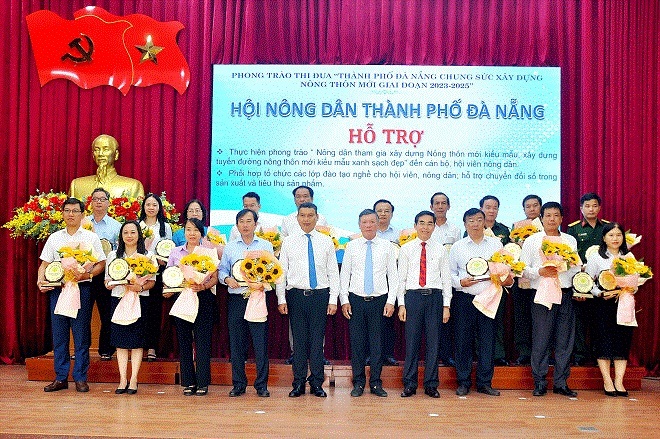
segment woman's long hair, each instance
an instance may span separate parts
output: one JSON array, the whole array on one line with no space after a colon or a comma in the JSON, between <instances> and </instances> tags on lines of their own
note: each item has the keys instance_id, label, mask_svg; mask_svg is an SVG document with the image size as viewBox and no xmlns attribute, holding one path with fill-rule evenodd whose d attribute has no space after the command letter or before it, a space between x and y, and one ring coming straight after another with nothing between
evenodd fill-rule
<instances>
[{"instance_id":1,"label":"woman's long hair","mask_svg":"<svg viewBox=\"0 0 660 439\"><path fill-rule=\"evenodd\" d=\"M607 223L603 226L602 237L603 239L600 244L598 252L601 257L607 260L607 245L604 241L604 236L612 230L618 228L622 232L623 236L623 240L622 244L619 249L619 251L622 255L626 255L629 251L625 237L625 230L621 224L616 222Z\"/></svg>"},{"instance_id":2,"label":"woman's long hair","mask_svg":"<svg viewBox=\"0 0 660 439\"><path fill-rule=\"evenodd\" d=\"M138 235L137 248L137 252L141 254L146 254L147 252L145 242L142 231L141 227L137 221L132 220L130 221L126 221L121 227L119 233L117 250L115 255L119 258L123 257L125 253L125 244L122 233L124 229L127 225L132 224L137 228Z\"/></svg>"},{"instance_id":3,"label":"woman's long hair","mask_svg":"<svg viewBox=\"0 0 660 439\"><path fill-rule=\"evenodd\" d=\"M160 237L166 237L165 228L165 224L167 221L165 216L163 207L161 199L153 193L148 193L145 197L142 203L142 208L140 214L139 220L144 221L147 217L144 206L146 201L150 198L154 198L157 202L159 207L157 215L157 220L160 225L159 232Z\"/></svg>"}]
</instances>

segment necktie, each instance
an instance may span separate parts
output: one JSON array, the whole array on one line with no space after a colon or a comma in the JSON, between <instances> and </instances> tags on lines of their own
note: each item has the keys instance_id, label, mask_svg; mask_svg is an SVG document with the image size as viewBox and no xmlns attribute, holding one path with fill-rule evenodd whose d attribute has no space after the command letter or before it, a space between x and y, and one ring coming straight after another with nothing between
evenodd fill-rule
<instances>
[{"instance_id":1,"label":"necktie","mask_svg":"<svg viewBox=\"0 0 660 439\"><path fill-rule=\"evenodd\" d=\"M306 234L308 241L308 262L309 278L310 288L315 289L317 285L317 280L315 266L314 256L311 238L311 234Z\"/></svg>"},{"instance_id":2,"label":"necktie","mask_svg":"<svg viewBox=\"0 0 660 439\"><path fill-rule=\"evenodd\" d=\"M421 245L422 247L420 257L420 268L419 281L419 285L423 287L426 285L426 242L422 242Z\"/></svg>"},{"instance_id":3,"label":"necktie","mask_svg":"<svg viewBox=\"0 0 660 439\"><path fill-rule=\"evenodd\" d=\"M364 291L366 295L370 295L374 292L373 277L373 269L372 246L372 241L368 240L370 241L366 241L367 246L366 253L365 261L364 280Z\"/></svg>"}]
</instances>

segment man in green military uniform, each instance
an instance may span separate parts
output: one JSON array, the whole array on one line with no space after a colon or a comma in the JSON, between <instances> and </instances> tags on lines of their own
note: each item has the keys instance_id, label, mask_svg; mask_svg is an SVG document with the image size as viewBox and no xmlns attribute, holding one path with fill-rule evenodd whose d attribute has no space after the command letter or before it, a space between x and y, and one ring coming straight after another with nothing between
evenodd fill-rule
<instances>
[{"instance_id":1,"label":"man in green military uniform","mask_svg":"<svg viewBox=\"0 0 660 439\"><path fill-rule=\"evenodd\" d=\"M601 198L596 193L590 192L583 195L580 200L580 208L582 215L582 219L569 224L567 233L575 238L577 242L578 253L583 263L586 263L586 251L592 246L598 246L602 241L602 233L603 225L608 222L598 218L601 207ZM575 329L575 342L573 352L574 360L574 364L579 366L592 359L591 348L587 341L587 335L589 332L592 324L593 304L589 301L583 298L579 299L577 297L574 306L576 320Z\"/></svg>"}]
</instances>

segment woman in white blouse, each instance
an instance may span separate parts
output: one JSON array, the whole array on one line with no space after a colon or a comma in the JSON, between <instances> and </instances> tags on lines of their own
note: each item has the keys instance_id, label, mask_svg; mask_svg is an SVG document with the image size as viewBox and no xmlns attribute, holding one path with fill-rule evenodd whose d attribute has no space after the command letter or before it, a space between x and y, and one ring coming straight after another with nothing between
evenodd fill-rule
<instances>
[{"instance_id":1,"label":"woman in white blouse","mask_svg":"<svg viewBox=\"0 0 660 439\"><path fill-rule=\"evenodd\" d=\"M137 321L129 325L122 325L111 322L111 345L116 347L120 379L119 387L115 390L115 394L137 394L137 378L142 359L145 333L145 319L141 316ZM151 256L151 253L146 250L141 228L136 221L128 221L121 226L119 234L117 250L110 252L107 258L105 281L106 288L111 289L111 307L113 315L122 297L129 292L139 293L141 308L155 282L152 278L143 283L137 282L130 282L124 285L109 286L108 282L112 280L108 273L110 263L117 258L131 257L137 254ZM127 377L129 350L131 351L131 362L132 366L130 382Z\"/></svg>"},{"instance_id":2,"label":"woman in white blouse","mask_svg":"<svg viewBox=\"0 0 660 439\"><path fill-rule=\"evenodd\" d=\"M598 365L604 381L604 393L608 396L628 396L623 383L632 337L632 326L617 325L617 302L611 297L604 297L601 290L596 285L591 292L595 295L594 306L596 311L595 318L596 331L594 343ZM629 254L625 238L625 230L620 224L612 222L604 225L603 230L603 239L598 251L591 254L587 259L585 271L594 278L597 278L601 271L610 269L615 258ZM615 374L614 383L610 375L610 368L612 360L614 364Z\"/></svg>"},{"instance_id":3,"label":"woman in white blouse","mask_svg":"<svg viewBox=\"0 0 660 439\"><path fill-rule=\"evenodd\" d=\"M151 244L147 246L147 250L155 253L156 246L160 240L167 239L172 239L172 230L170 224L167 222L161 200L157 195L150 193L145 196L139 218L142 229L150 229L152 233L152 239ZM162 309L162 291L163 287L161 277L162 276L158 276L155 285L149 298L146 304L146 331L145 348L148 349L147 356L147 361L153 361L157 359L156 350L160 337L160 333ZM158 259L160 265L159 274L164 270L166 263Z\"/></svg>"}]
</instances>

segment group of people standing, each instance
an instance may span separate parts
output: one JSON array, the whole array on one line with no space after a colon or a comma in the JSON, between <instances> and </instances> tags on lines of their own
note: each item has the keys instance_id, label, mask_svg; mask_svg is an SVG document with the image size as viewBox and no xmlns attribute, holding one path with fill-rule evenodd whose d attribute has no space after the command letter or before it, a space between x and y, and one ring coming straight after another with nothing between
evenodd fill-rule
<instances>
[{"instance_id":1,"label":"group of people standing","mask_svg":"<svg viewBox=\"0 0 660 439\"><path fill-rule=\"evenodd\" d=\"M395 207L383 198L358 214L359 237L348 242L339 268L332 239L315 228L325 222L313 201L314 191L305 185L292 190L297 210L285 218L280 228L284 238L278 258L284 272L276 290L279 313L288 315L291 328L294 378L290 398L305 395L307 382L312 395L324 398L324 338L327 316L336 314L339 300L342 315L349 321L353 383L351 396L360 397L367 386L365 366L370 364L369 390L374 396L387 397L380 376L383 365L393 361L393 315L405 324L406 349L401 397L410 397L417 392L419 352L423 333L426 339L423 393L434 398L439 397L438 360L455 365L457 374L457 396L470 393L473 357L477 354L476 391L495 397L501 393L492 387L494 366L506 364L503 339L503 298L494 318L479 311L473 304L474 298L488 289L493 280L476 278L465 267L473 257L487 260L509 242L509 228L496 221L500 201L490 194L463 214L464 236L457 226L447 221L450 199L442 191L432 195L429 210L422 210L413 218L417 237L396 249L400 233L390 225ZM100 187L92 192L92 221L96 234L81 228L85 204L72 197L65 202L63 211L66 228L50 236L42 253L38 284L41 290L50 294L56 379L43 389L48 392L67 388L69 367L68 330L73 327L76 358L74 376L77 391L88 391L86 375L89 364L89 322L94 298L98 302L102 320L99 350L102 359L110 359L116 347L121 381L115 393L137 393L137 374L145 348L148 359L154 359L163 299L160 275L137 284L110 286L104 269L114 258L141 254L152 256L159 239L173 239L177 245L164 265L172 266L200 245L207 231L205 206L197 199L188 202L183 212L183 228L173 235L158 197L152 194L145 196L139 222L129 221L121 225L107 215L109 193ZM554 351L553 392L571 397L577 394L567 386L576 337L576 306L588 306L597 324L587 323L583 326L595 328L592 337L607 396L628 395L622 383L631 341L631 328L617 326L614 301L598 298L590 302L575 301L571 287L572 276L583 268L579 263L562 272L542 264L541 247L544 236L555 236L579 253L584 262L587 247L599 244L599 251L586 260L586 272L593 276L610 266L614 257L628 253L622 225L597 219L601 200L596 194L586 194L581 201L583 218L569 226L568 234L560 231L564 210L558 202L543 203L537 195L526 196L522 204L527 219L540 219L544 229L524 240L520 258L526 265L522 278L506 277L500 285L513 288L517 365L531 364L536 396L547 394L547 372ZM243 209L239 213L215 273L191 287L199 300L199 311L193 323L175 317L180 354L183 395L206 395L211 380L210 367L212 328L216 320L215 287L218 282L228 287L228 322L233 386L228 396L237 397L245 393L248 385L245 368L250 339L254 348L258 376L253 384L258 396L268 397L268 322L245 320L245 287L231 269L249 250L274 251L271 243L255 235L256 230L273 226L260 220L260 197L251 191L243 197ZM58 259L57 248L72 241L88 241L100 257L89 271L75 275L81 292L81 310L75 319L53 313L61 289L46 286L44 275L47 265ZM144 316L131 325L109 324L109 318L126 289L139 294ZM557 278L562 290L561 302L549 308L533 301L534 294L542 278ZM107 238L115 249L105 257L98 237ZM153 236L148 249L142 232L148 228ZM131 377L126 376L129 351L132 365ZM614 360L615 380L610 379L610 363ZM594 296L601 296L595 286Z\"/></svg>"}]
</instances>

